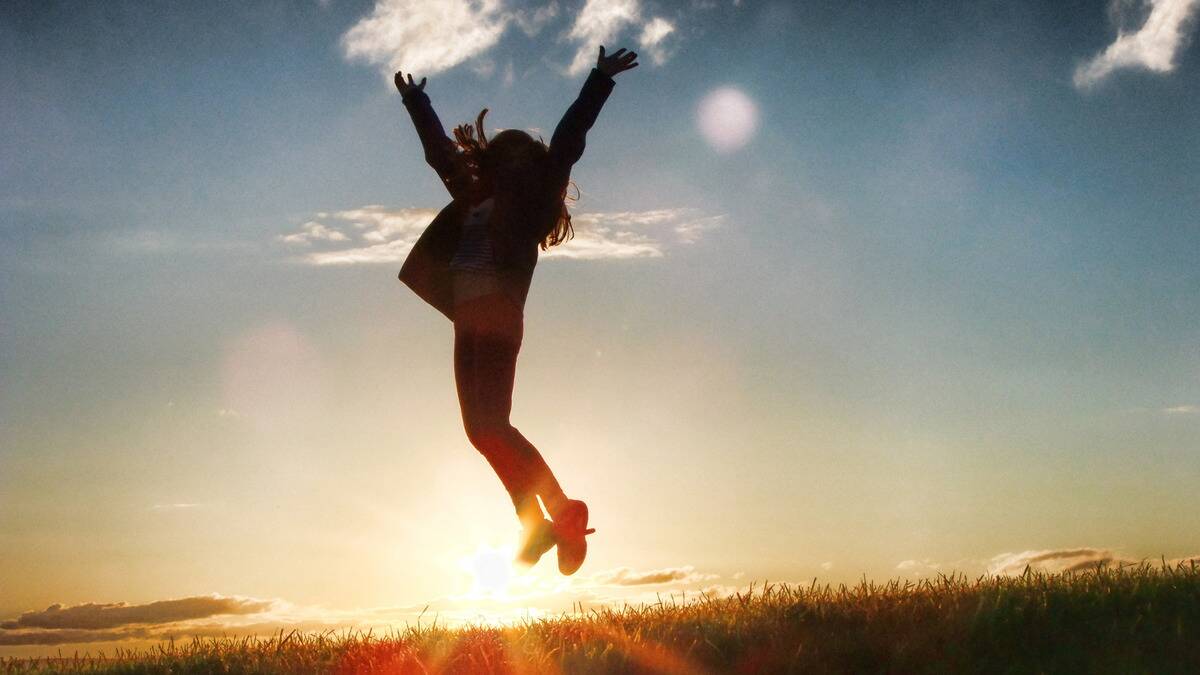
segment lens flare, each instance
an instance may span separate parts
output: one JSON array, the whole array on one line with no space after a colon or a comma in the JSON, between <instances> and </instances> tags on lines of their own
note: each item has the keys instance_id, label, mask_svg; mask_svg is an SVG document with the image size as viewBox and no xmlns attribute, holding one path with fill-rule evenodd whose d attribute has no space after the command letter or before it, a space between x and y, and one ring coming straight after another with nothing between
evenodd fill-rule
<instances>
[{"instance_id":1,"label":"lens flare","mask_svg":"<svg viewBox=\"0 0 1200 675\"><path fill-rule=\"evenodd\" d=\"M722 87L712 91L702 99L697 109L696 124L701 134L713 149L720 153L732 152L744 146L753 138L758 126L758 109L756 103L740 90L732 87Z\"/></svg>"}]
</instances>

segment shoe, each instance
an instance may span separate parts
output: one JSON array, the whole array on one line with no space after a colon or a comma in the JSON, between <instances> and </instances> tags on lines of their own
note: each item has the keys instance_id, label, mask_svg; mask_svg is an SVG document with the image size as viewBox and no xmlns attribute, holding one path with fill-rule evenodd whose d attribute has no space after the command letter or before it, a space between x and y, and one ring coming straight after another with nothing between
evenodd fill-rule
<instances>
[{"instance_id":1,"label":"shoe","mask_svg":"<svg viewBox=\"0 0 1200 675\"><path fill-rule=\"evenodd\" d=\"M556 537L553 524L548 520L542 519L540 523L522 529L520 545L516 558L517 562L529 566L533 566L540 560L541 556L556 544Z\"/></svg>"},{"instance_id":2,"label":"shoe","mask_svg":"<svg viewBox=\"0 0 1200 675\"><path fill-rule=\"evenodd\" d=\"M584 536L595 532L594 528L588 528L588 510L586 504L579 500L568 500L553 522L554 532L558 547L557 554L560 573L567 576L574 574L582 565L587 553L587 542Z\"/></svg>"}]
</instances>

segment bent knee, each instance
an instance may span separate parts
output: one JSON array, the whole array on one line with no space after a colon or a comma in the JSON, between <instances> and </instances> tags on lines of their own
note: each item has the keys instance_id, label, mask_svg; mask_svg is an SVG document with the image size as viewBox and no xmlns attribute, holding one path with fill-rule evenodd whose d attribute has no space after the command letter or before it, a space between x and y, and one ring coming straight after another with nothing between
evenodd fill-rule
<instances>
[{"instance_id":1,"label":"bent knee","mask_svg":"<svg viewBox=\"0 0 1200 675\"><path fill-rule=\"evenodd\" d=\"M468 440L476 449L483 450L503 441L510 433L512 428L507 420L489 419L472 419L464 421L464 427Z\"/></svg>"}]
</instances>

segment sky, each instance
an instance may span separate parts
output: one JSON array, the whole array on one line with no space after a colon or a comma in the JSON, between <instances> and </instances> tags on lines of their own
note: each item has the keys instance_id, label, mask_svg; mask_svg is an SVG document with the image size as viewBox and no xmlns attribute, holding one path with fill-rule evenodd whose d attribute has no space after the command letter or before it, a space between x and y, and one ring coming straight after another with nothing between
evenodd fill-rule
<instances>
[{"instance_id":1,"label":"sky","mask_svg":"<svg viewBox=\"0 0 1200 675\"><path fill-rule=\"evenodd\" d=\"M450 621L496 621L701 592L723 594L762 581L802 583L1050 571L1143 560L1174 561L1200 555L1200 264L1200 55L1194 44L1200 1L883 3L716 1L335 0L193 4L6 2L0 10L0 585L0 655L144 644L162 637L299 627L402 625L425 613ZM576 240L541 259L528 303L512 420L545 454L569 495L587 499L596 531L585 567L569 580L557 575L552 555L527 573L507 567L519 528L500 483L463 435L452 381L450 324L395 280L405 253L448 196L424 161L390 73L413 70L448 127L489 108L488 129L521 128L548 137L603 46L637 50L641 66L620 75L574 173Z\"/></svg>"}]
</instances>

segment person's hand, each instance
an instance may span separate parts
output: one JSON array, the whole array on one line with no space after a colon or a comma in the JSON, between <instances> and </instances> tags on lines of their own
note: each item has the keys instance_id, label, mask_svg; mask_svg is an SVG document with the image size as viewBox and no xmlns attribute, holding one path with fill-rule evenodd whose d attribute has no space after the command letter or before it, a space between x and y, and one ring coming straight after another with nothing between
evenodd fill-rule
<instances>
[{"instance_id":1,"label":"person's hand","mask_svg":"<svg viewBox=\"0 0 1200 675\"><path fill-rule=\"evenodd\" d=\"M622 48L610 56L606 56L604 47L600 46L596 67L599 71L608 76L612 77L619 73L633 68L640 64L636 63L637 55L635 52L627 52L626 48Z\"/></svg>"},{"instance_id":2,"label":"person's hand","mask_svg":"<svg viewBox=\"0 0 1200 675\"><path fill-rule=\"evenodd\" d=\"M428 79L423 77L419 84L414 83L413 77L411 73L408 74L406 82L402 71L397 71L394 76L395 85L401 95L407 95L409 91L414 90L423 91Z\"/></svg>"}]
</instances>

